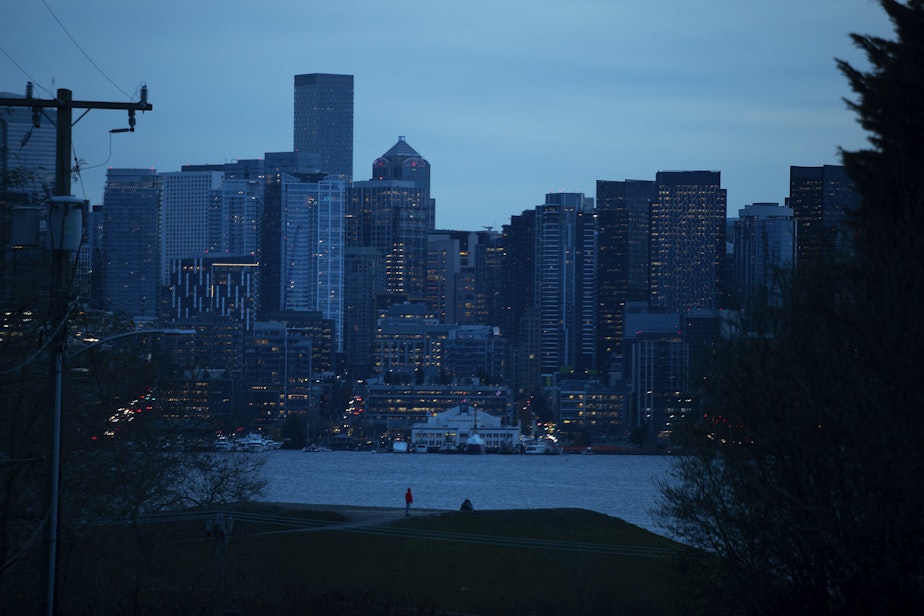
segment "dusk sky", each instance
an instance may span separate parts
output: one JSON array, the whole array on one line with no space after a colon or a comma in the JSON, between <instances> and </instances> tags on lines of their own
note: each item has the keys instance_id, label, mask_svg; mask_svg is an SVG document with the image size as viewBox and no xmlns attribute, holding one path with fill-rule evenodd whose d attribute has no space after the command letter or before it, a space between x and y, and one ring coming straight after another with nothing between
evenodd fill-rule
<instances>
[{"instance_id":1,"label":"dusk sky","mask_svg":"<svg viewBox=\"0 0 924 616\"><path fill-rule=\"evenodd\" d=\"M729 214L752 202L783 202L788 195L789 165L839 164L838 150L865 147L866 137L841 98L853 96L835 65L835 57L865 68L865 59L848 38L851 32L893 37L890 24L876 0L629 0L402 2L280 0L273 1L6 0L0 22L0 90L24 95L26 81L35 80L37 97L50 98L58 87L72 90L75 100L135 101L144 82L154 111L138 116L136 132L109 136L109 129L128 126L125 111L92 111L74 127L74 149L86 165L73 193L100 203L107 167L153 167L160 171L178 171L183 164L220 163L293 149L293 75L304 73L338 73L355 75L354 180L370 179L372 162L402 137L432 164L432 195L437 201L437 228L500 228L512 216L543 202L545 193L565 190L594 196L596 180L653 179L659 170L719 170L728 193Z\"/></svg>"}]
</instances>

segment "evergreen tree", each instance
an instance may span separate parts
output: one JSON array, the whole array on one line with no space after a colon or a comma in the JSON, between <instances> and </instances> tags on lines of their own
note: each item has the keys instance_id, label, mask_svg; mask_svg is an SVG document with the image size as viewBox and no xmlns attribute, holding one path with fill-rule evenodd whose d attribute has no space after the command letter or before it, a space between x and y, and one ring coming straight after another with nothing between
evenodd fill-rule
<instances>
[{"instance_id":1,"label":"evergreen tree","mask_svg":"<svg viewBox=\"0 0 924 616\"><path fill-rule=\"evenodd\" d=\"M871 69L865 73L840 60L838 64L858 98L847 103L870 134L870 149L842 153L843 162L863 201L851 215L854 249L851 255L798 272L784 308L765 314L756 330L727 342L707 383L708 416L684 436L691 453L676 464L674 481L664 482L660 512L667 526L683 539L721 557L721 565L709 588L723 594L712 596L711 607L731 612L864 614L916 612L924 596L924 493L919 486L924 468L924 414L919 384L924 379L922 305L924 186L924 0L880 0L896 31L895 41L853 34L853 41L867 53Z\"/></svg>"}]
</instances>

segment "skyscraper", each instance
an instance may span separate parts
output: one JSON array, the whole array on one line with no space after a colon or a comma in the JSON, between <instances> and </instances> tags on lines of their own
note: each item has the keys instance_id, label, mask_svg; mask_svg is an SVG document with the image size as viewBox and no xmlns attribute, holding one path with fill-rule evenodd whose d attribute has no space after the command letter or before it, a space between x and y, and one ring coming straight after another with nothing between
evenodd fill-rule
<instances>
[{"instance_id":1,"label":"skyscraper","mask_svg":"<svg viewBox=\"0 0 924 616\"><path fill-rule=\"evenodd\" d=\"M0 110L0 193L7 192L29 195L31 201L51 194L55 184L56 128L49 119L27 107L9 107ZM26 98L22 95L0 92L2 98Z\"/></svg>"},{"instance_id":2,"label":"skyscraper","mask_svg":"<svg viewBox=\"0 0 924 616\"><path fill-rule=\"evenodd\" d=\"M210 212L214 211L214 204L221 202L222 171L182 171L161 173L162 192L161 217L161 283L168 284L171 260L198 256L218 249L222 239L213 235L220 230L210 223Z\"/></svg>"},{"instance_id":3,"label":"skyscraper","mask_svg":"<svg viewBox=\"0 0 924 616\"><path fill-rule=\"evenodd\" d=\"M303 181L292 175L282 175L282 212L279 247L282 252L280 260L284 267L279 304L284 311L319 311L323 318L334 322L335 343L339 351L342 347L344 256L344 218L345 182L332 175L318 181Z\"/></svg>"},{"instance_id":4,"label":"skyscraper","mask_svg":"<svg viewBox=\"0 0 924 616\"><path fill-rule=\"evenodd\" d=\"M353 75L344 75L315 73L294 76L294 150L300 152L319 154L321 170L327 174L353 177Z\"/></svg>"},{"instance_id":5,"label":"skyscraper","mask_svg":"<svg viewBox=\"0 0 924 616\"><path fill-rule=\"evenodd\" d=\"M649 208L656 195L655 181L646 180L606 181L597 180L596 210L598 238L598 272L597 276L598 302L598 362L601 370L609 370L611 364L621 356L624 336L625 309L627 302L646 301L648 296L649 246Z\"/></svg>"},{"instance_id":6,"label":"skyscraper","mask_svg":"<svg viewBox=\"0 0 924 616\"><path fill-rule=\"evenodd\" d=\"M373 163L373 180L354 182L350 191L347 226L347 245L352 248L372 247L379 251L384 260L386 276L386 293L406 295L414 299L424 299L426 288L428 235L434 228L434 212L433 201L429 196L429 163L404 141L402 136L396 145Z\"/></svg>"},{"instance_id":7,"label":"skyscraper","mask_svg":"<svg viewBox=\"0 0 924 616\"><path fill-rule=\"evenodd\" d=\"M135 318L154 319L159 314L161 285L160 232L161 181L155 169L108 169L104 195L100 255L103 266L103 307L113 312L122 312Z\"/></svg>"},{"instance_id":8,"label":"skyscraper","mask_svg":"<svg viewBox=\"0 0 924 616\"><path fill-rule=\"evenodd\" d=\"M832 256L838 251L849 250L846 223L846 213L858 204L859 197L843 166L826 165L815 167L790 166L790 194L788 205L792 208L797 227L797 268L826 256Z\"/></svg>"},{"instance_id":9,"label":"skyscraper","mask_svg":"<svg viewBox=\"0 0 924 616\"><path fill-rule=\"evenodd\" d=\"M540 324L540 366L543 374L558 373L562 367L567 366L578 372L595 369L596 337L596 232L592 200L579 193L551 193L546 195L546 203L536 208L534 251L536 256L534 305L538 308Z\"/></svg>"},{"instance_id":10,"label":"skyscraper","mask_svg":"<svg viewBox=\"0 0 924 616\"><path fill-rule=\"evenodd\" d=\"M792 269L795 260L796 234L792 208L782 207L775 203L756 203L739 210L739 218L735 225L735 295L739 306L749 311L767 305L777 305L782 298L781 274Z\"/></svg>"},{"instance_id":11,"label":"skyscraper","mask_svg":"<svg viewBox=\"0 0 924 616\"><path fill-rule=\"evenodd\" d=\"M689 309L708 309L719 308L726 249L726 190L720 187L720 171L671 171L656 173L657 194L651 206L649 303L654 307L681 313Z\"/></svg>"}]
</instances>

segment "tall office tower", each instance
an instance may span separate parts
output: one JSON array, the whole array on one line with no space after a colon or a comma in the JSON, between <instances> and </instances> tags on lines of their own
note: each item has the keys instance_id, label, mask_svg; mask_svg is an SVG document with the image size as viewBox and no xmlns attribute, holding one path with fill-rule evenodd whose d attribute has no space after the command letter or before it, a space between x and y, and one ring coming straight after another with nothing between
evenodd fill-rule
<instances>
[{"instance_id":1,"label":"tall office tower","mask_svg":"<svg viewBox=\"0 0 924 616\"><path fill-rule=\"evenodd\" d=\"M103 265L103 305L107 310L124 313L138 319L152 320L158 316L160 307L161 275L161 178L154 169L109 169L104 191L100 251L100 259Z\"/></svg>"},{"instance_id":2,"label":"tall office tower","mask_svg":"<svg viewBox=\"0 0 924 616\"><path fill-rule=\"evenodd\" d=\"M53 194L55 182L56 156L56 129L50 120L41 113L35 113L29 107L11 107L0 109L0 193L12 193L25 196L24 202L33 202ZM0 98L26 98L21 95L0 91Z\"/></svg>"},{"instance_id":3,"label":"tall office tower","mask_svg":"<svg viewBox=\"0 0 924 616\"><path fill-rule=\"evenodd\" d=\"M283 196L282 191L282 178L286 175L294 176L307 181L320 181L326 176L318 170L318 155L299 152L267 152L265 155L263 177L263 206L259 229L257 256L260 263L260 303L258 312L262 313L278 311L283 309L279 302L280 294L279 290L283 284L284 267L281 258Z\"/></svg>"},{"instance_id":4,"label":"tall office tower","mask_svg":"<svg viewBox=\"0 0 924 616\"><path fill-rule=\"evenodd\" d=\"M354 182L349 192L347 230L347 245L352 248L373 247L383 255L386 274L386 293L409 296L414 299L425 298L427 265L427 240L429 232L434 230L434 213L433 200L429 198L429 164L401 138L387 153L375 161L373 168L373 180ZM395 167L424 169L424 173L408 171L403 180L387 177L376 179L384 168L394 171Z\"/></svg>"},{"instance_id":5,"label":"tall office tower","mask_svg":"<svg viewBox=\"0 0 924 616\"><path fill-rule=\"evenodd\" d=\"M429 211L432 219L435 205L430 202L431 197L430 188L430 164L413 148L406 141L405 136L399 136L397 143L373 163L373 180L402 180L413 181L422 196L422 201L425 205L425 211ZM431 225L436 221L431 220Z\"/></svg>"},{"instance_id":6,"label":"tall office tower","mask_svg":"<svg viewBox=\"0 0 924 616\"><path fill-rule=\"evenodd\" d=\"M222 171L181 171L160 174L163 190L161 210L161 283L167 285L169 278L170 264L172 260L198 256L215 249L222 240L213 236L215 225L210 223L214 218L215 201L220 201L220 192L223 175Z\"/></svg>"},{"instance_id":7,"label":"tall office tower","mask_svg":"<svg viewBox=\"0 0 924 616\"><path fill-rule=\"evenodd\" d=\"M343 75L314 73L294 76L294 151L313 153L320 155L320 169L327 174L353 177L353 123L354 79L352 75Z\"/></svg>"},{"instance_id":8,"label":"tall office tower","mask_svg":"<svg viewBox=\"0 0 924 616\"><path fill-rule=\"evenodd\" d=\"M375 298L384 293L385 287L384 261L378 251L370 247L364 248L346 248L344 259L344 289L343 330L344 352L347 371L356 378L366 378L373 373L373 339L375 334L376 322Z\"/></svg>"},{"instance_id":9,"label":"tall office tower","mask_svg":"<svg viewBox=\"0 0 924 616\"><path fill-rule=\"evenodd\" d=\"M600 370L605 373L612 369L621 371L624 339L625 307L627 302L646 301L648 296L649 244L649 208L656 195L655 182L641 180L609 181L597 180L596 211L598 229L598 266L597 279L598 301L598 341L597 356Z\"/></svg>"},{"instance_id":10,"label":"tall office tower","mask_svg":"<svg viewBox=\"0 0 924 616\"><path fill-rule=\"evenodd\" d=\"M244 179L230 179L226 175L221 188L220 213L218 217L219 234L222 239L219 251L235 255L256 255L258 250L260 226L263 214L264 184L262 178Z\"/></svg>"},{"instance_id":11,"label":"tall office tower","mask_svg":"<svg viewBox=\"0 0 924 616\"><path fill-rule=\"evenodd\" d=\"M847 212L858 205L859 197L843 166L826 165L817 167L790 166L790 194L788 205L792 208L797 228L797 268L852 249L846 222Z\"/></svg>"},{"instance_id":12,"label":"tall office tower","mask_svg":"<svg viewBox=\"0 0 924 616\"><path fill-rule=\"evenodd\" d=\"M673 171L656 173L657 195L651 206L649 301L653 307L662 308L675 312L683 312L689 309L718 309L723 281L726 244L726 190L720 187L720 171Z\"/></svg>"},{"instance_id":13,"label":"tall office tower","mask_svg":"<svg viewBox=\"0 0 924 616\"><path fill-rule=\"evenodd\" d=\"M428 240L428 266L426 299L434 309L441 322L465 325L473 325L478 323L478 316L476 312L477 294L476 259L478 252L490 238L492 234L487 231L476 232L452 230L438 230L430 233Z\"/></svg>"},{"instance_id":14,"label":"tall office tower","mask_svg":"<svg viewBox=\"0 0 924 616\"><path fill-rule=\"evenodd\" d=\"M283 311L294 312L319 311L323 317L335 323L336 351L342 350L344 259L344 221L345 181L332 175L317 181L305 181L295 176L284 174L281 181L282 201L280 236L280 260L284 268L281 284L278 290L279 304Z\"/></svg>"},{"instance_id":15,"label":"tall office tower","mask_svg":"<svg viewBox=\"0 0 924 616\"><path fill-rule=\"evenodd\" d=\"M535 242L534 247L536 257L534 305L539 309L540 329L540 366L543 374L557 373L566 366L579 373L596 368L596 283L597 261L596 229L592 198L587 198L581 193L551 193L546 195L546 203L536 208Z\"/></svg>"},{"instance_id":16,"label":"tall office tower","mask_svg":"<svg viewBox=\"0 0 924 616\"><path fill-rule=\"evenodd\" d=\"M783 276L793 268L795 262L796 232L792 209L775 203L756 203L739 210L739 218L735 225L734 257L735 289L736 304L749 312L770 305L779 305L782 299Z\"/></svg>"},{"instance_id":17,"label":"tall office tower","mask_svg":"<svg viewBox=\"0 0 924 616\"><path fill-rule=\"evenodd\" d=\"M486 240L476 247L475 258L475 324L501 327L501 334L507 338L509 329L506 325L509 312L504 285L505 281L505 270L507 266L505 236L489 229L486 233Z\"/></svg>"}]
</instances>

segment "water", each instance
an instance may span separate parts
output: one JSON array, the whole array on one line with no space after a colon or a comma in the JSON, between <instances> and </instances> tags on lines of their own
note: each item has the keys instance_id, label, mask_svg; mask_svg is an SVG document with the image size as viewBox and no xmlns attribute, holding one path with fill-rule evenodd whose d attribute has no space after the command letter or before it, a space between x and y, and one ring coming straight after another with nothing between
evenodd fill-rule
<instances>
[{"instance_id":1,"label":"water","mask_svg":"<svg viewBox=\"0 0 924 616\"><path fill-rule=\"evenodd\" d=\"M269 482L264 497L265 501L380 507L404 507L404 493L410 486L414 495L414 508L456 510L467 497L477 509L582 508L620 518L633 524L664 535L649 513L657 497L656 479L665 477L673 458L667 456L631 455L563 455L553 456L406 454L337 451L314 453L286 450L266 453L265 475Z\"/></svg>"}]
</instances>

